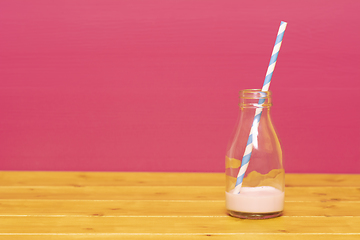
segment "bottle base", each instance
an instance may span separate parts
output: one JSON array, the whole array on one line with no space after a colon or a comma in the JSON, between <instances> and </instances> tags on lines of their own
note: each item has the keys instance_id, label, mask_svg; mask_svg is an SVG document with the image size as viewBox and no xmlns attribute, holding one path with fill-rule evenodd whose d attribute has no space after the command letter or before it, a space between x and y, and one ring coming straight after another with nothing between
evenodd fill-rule
<instances>
[{"instance_id":1,"label":"bottle base","mask_svg":"<svg viewBox=\"0 0 360 240\"><path fill-rule=\"evenodd\" d=\"M228 210L228 213L230 216L245 219L265 219L278 217L282 215L283 211L274 212L266 213L258 213L240 212L236 211Z\"/></svg>"}]
</instances>

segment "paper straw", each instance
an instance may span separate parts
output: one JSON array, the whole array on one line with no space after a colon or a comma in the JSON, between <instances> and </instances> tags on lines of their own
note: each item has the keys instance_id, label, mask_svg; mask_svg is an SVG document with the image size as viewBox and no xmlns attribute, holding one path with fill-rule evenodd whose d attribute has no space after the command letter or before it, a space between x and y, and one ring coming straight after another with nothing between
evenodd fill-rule
<instances>
[{"instance_id":1,"label":"paper straw","mask_svg":"<svg viewBox=\"0 0 360 240\"><path fill-rule=\"evenodd\" d=\"M247 143L242 160L235 187L231 192L235 194L239 194L242 185L243 179L249 163L253 148L253 138L255 138L257 134L257 130L259 125L259 123L263 108L256 108L255 115L252 125ZM282 42L282 41L287 24L286 22L281 21L274 47L272 53L265 79L263 84L262 91L268 91L273 73L276 63L278 55ZM258 103L259 105L264 103L266 99L260 99Z\"/></svg>"}]
</instances>

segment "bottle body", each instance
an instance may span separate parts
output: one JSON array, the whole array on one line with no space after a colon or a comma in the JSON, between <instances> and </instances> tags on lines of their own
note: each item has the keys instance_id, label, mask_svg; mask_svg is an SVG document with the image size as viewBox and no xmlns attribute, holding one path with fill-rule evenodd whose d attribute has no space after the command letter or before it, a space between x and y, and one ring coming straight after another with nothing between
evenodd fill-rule
<instances>
[{"instance_id":1,"label":"bottle body","mask_svg":"<svg viewBox=\"0 0 360 240\"><path fill-rule=\"evenodd\" d=\"M283 163L281 146L276 132L272 123L270 114L271 100L271 92L258 90L242 90L240 93L240 112L234 132L229 142L226 153L226 206L229 214L236 217L244 218L261 219L279 216L282 214L284 202L285 178ZM248 164L244 164L247 157L248 159Z\"/></svg>"}]
</instances>

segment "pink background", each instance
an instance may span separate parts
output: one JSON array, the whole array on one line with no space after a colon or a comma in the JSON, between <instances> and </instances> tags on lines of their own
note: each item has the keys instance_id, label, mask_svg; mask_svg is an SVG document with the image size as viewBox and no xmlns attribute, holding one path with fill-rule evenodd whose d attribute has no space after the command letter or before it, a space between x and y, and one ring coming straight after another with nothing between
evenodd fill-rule
<instances>
[{"instance_id":1,"label":"pink background","mask_svg":"<svg viewBox=\"0 0 360 240\"><path fill-rule=\"evenodd\" d=\"M13 0L0 2L0 170L61 170L84 171L182 171L223 172L225 149L238 113L238 91L245 88L261 88L280 21L287 21L288 25L270 89L274 92L273 120L282 141L286 172L331 173L360 173L360 103L360 0L249 1L229 0L89 0L25 1Z\"/></svg>"}]
</instances>

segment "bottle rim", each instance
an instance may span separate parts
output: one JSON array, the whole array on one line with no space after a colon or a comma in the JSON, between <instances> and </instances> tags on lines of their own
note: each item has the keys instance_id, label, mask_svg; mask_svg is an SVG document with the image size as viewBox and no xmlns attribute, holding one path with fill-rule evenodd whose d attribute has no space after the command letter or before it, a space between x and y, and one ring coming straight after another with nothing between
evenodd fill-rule
<instances>
[{"instance_id":1,"label":"bottle rim","mask_svg":"<svg viewBox=\"0 0 360 240\"><path fill-rule=\"evenodd\" d=\"M263 91L260 89L242 89L244 90L240 90L239 94L240 98L249 99L266 99L270 97L271 97L272 93L271 91Z\"/></svg>"},{"instance_id":2,"label":"bottle rim","mask_svg":"<svg viewBox=\"0 0 360 240\"><path fill-rule=\"evenodd\" d=\"M268 108L272 106L272 104L271 91L263 91L260 89L244 89L239 92L240 98L240 102L239 106L243 109L244 108Z\"/></svg>"}]
</instances>

